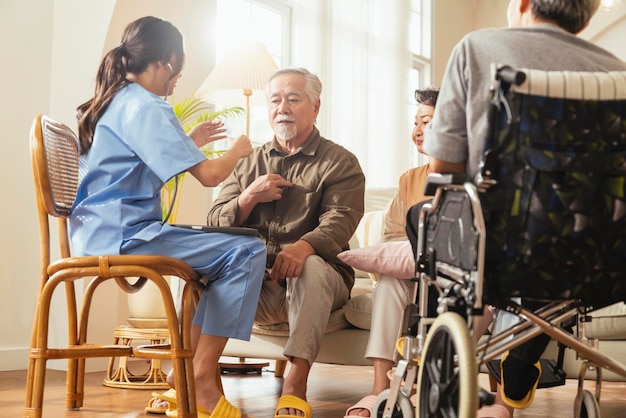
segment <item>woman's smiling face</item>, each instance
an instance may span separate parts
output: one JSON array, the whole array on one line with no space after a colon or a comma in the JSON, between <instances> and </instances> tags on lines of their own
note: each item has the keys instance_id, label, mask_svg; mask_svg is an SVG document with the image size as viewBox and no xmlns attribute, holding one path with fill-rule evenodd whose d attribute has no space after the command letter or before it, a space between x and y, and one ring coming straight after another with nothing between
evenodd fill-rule
<instances>
[{"instance_id":1,"label":"woman's smiling face","mask_svg":"<svg viewBox=\"0 0 626 418\"><path fill-rule=\"evenodd\" d=\"M418 106L415 117L414 123L414 127L412 133L412 140L417 148L418 152L424 154L423 148L424 130L429 122L430 122L434 114L434 107L423 103Z\"/></svg>"}]
</instances>

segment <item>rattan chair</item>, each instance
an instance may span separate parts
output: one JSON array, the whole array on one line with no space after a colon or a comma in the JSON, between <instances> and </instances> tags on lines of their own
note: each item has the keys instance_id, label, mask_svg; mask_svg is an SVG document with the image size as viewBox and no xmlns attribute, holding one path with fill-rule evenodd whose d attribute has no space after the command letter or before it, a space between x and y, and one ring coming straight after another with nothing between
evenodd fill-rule
<instances>
[{"instance_id":1,"label":"rattan chair","mask_svg":"<svg viewBox=\"0 0 626 418\"><path fill-rule=\"evenodd\" d=\"M173 364L179 417L197 417L190 331L191 321L199 275L181 260L164 256L140 255L112 255L73 257L68 236L68 216L76 195L79 173L79 144L77 136L70 128L43 115L37 115L31 128L30 145L40 232L40 274L36 310L33 322L26 391L24 417L42 417L46 366L48 359L68 359L66 386L66 408L78 409L83 405L85 358L125 356L170 359ZM123 291L131 293L139 291L149 279L159 288L165 308L170 338L170 344L154 346L96 345L87 343L88 322L91 303L97 287L110 279L115 281ZM48 344L50 305L53 293L60 284L64 284L67 303L68 327L68 347L50 348ZM164 275L179 277L187 282L183 293L182 313L179 321L169 287ZM57 218L60 258L51 263L51 230L53 223L52 218ZM74 282L84 279L85 288L79 312Z\"/></svg>"}]
</instances>

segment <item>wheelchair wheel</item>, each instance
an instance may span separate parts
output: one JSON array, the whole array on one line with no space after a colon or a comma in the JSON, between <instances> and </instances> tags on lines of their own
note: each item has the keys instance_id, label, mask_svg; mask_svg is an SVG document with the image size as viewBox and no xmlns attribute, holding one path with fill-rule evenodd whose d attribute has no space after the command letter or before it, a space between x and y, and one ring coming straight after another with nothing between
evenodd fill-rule
<instances>
[{"instance_id":1,"label":"wheelchair wheel","mask_svg":"<svg viewBox=\"0 0 626 418\"><path fill-rule=\"evenodd\" d=\"M600 418L600 410L598 402L595 396L591 392L587 390L582 390L582 397L580 407L580 412L581 413L577 414L577 406L575 403L574 416L576 418Z\"/></svg>"},{"instance_id":2,"label":"wheelchair wheel","mask_svg":"<svg viewBox=\"0 0 626 418\"><path fill-rule=\"evenodd\" d=\"M403 392L399 392L397 398L395 407L390 418L413 418L414 416L413 406L410 401ZM378 395L373 411L376 413L375 418L383 418L387 399L389 398L390 389L386 389Z\"/></svg>"},{"instance_id":3,"label":"wheelchair wheel","mask_svg":"<svg viewBox=\"0 0 626 418\"><path fill-rule=\"evenodd\" d=\"M437 317L428 332L424 348L422 352L417 383L417 399L416 416L434 418L438 417L453 418L464 418L475 417L478 408L477 365L475 346L470 334L466 321L458 314L451 312L445 312Z\"/></svg>"}]
</instances>

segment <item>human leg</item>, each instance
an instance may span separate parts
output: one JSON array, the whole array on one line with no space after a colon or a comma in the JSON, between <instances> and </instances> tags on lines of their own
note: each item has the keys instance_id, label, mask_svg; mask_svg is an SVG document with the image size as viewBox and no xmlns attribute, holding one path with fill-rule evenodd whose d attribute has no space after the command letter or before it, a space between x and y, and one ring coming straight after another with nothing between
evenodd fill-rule
<instances>
[{"instance_id":1,"label":"human leg","mask_svg":"<svg viewBox=\"0 0 626 418\"><path fill-rule=\"evenodd\" d=\"M203 407L208 411L213 411L222 396L221 384L218 380L218 374L219 360L228 338L204 334L200 334L200 326L193 326L199 337L196 351L194 355L193 362L195 380L203 384L196 384L196 398L197 404Z\"/></svg>"},{"instance_id":2,"label":"human leg","mask_svg":"<svg viewBox=\"0 0 626 418\"><path fill-rule=\"evenodd\" d=\"M382 274L374 286L372 298L372 308L370 332L367 349L365 354L367 358L372 360L374 373L374 380L372 390L369 395L377 395L390 387L388 373L395 364L397 356L395 344L400 335L404 314L404 308L413 301L411 300L415 283L409 280L402 280L387 276ZM370 417L370 411L366 408L351 407L346 412L346 416L357 416Z\"/></svg>"},{"instance_id":3,"label":"human leg","mask_svg":"<svg viewBox=\"0 0 626 418\"><path fill-rule=\"evenodd\" d=\"M163 254L182 259L203 276L206 281L193 321L191 333L194 373L197 382L202 382L202 385L196 384L196 397L199 410L213 411L215 407L230 409L235 408L222 398L222 389L218 373L218 361L228 338L249 339L262 281L265 264L265 246L260 240L246 236L223 234L213 234L181 229L172 229L155 240L148 242L134 240L124 248L125 253L140 254ZM167 415L176 414L169 408ZM173 383L170 375L167 382Z\"/></svg>"},{"instance_id":4,"label":"human leg","mask_svg":"<svg viewBox=\"0 0 626 418\"><path fill-rule=\"evenodd\" d=\"M306 393L308 377L311 365L317 356L321 339L327 326L331 312L342 307L348 299L349 292L340 274L320 257L314 255L306 259L301 276L287 280L286 296L288 300L288 320L290 328L290 335L283 354L291 360L291 366L283 385L282 396L291 395L306 401ZM286 408L277 411L278 415L287 415L304 416L303 411L291 408Z\"/></svg>"}]
</instances>

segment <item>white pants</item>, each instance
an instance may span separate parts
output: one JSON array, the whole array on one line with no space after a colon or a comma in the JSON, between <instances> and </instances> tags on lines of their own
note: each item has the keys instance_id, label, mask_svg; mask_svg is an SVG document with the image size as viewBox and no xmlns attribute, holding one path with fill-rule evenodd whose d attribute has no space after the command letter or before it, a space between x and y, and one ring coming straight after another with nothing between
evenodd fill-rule
<instances>
[{"instance_id":1,"label":"white pants","mask_svg":"<svg viewBox=\"0 0 626 418\"><path fill-rule=\"evenodd\" d=\"M397 352L395 348L395 343L400 336L405 307L413 302L414 289L417 283L411 280L399 279L388 276L381 275L375 284L373 293L370 334L365 355L367 359L379 358L396 362Z\"/></svg>"}]
</instances>

